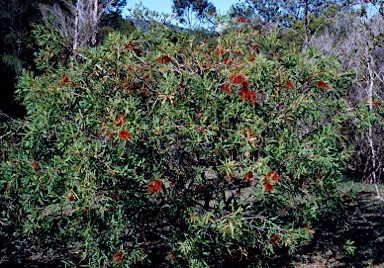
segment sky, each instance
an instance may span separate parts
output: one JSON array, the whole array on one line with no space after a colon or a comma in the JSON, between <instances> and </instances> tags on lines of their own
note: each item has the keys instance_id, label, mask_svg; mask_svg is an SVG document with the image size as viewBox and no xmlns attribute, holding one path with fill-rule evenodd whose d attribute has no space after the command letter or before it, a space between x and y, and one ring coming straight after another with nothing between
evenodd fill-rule
<instances>
[{"instance_id":1,"label":"sky","mask_svg":"<svg viewBox=\"0 0 384 268\"><path fill-rule=\"evenodd\" d=\"M172 14L172 5L173 1L171 0L127 0L127 5L123 14L128 15L127 8L134 8L136 4L138 4L141 2L146 7L151 10L156 11L160 13L163 12L165 13ZM216 8L219 14L226 14L229 10L230 6L238 2L238 0L211 0L208 2L212 2Z\"/></svg>"}]
</instances>

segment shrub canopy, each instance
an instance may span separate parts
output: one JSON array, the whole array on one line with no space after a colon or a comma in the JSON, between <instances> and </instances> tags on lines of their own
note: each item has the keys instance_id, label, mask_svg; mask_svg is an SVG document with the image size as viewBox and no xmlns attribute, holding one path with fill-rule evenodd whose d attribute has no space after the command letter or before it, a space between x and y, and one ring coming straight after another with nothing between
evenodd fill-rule
<instances>
[{"instance_id":1,"label":"shrub canopy","mask_svg":"<svg viewBox=\"0 0 384 268\"><path fill-rule=\"evenodd\" d=\"M17 92L27 110L27 115L22 121L2 126L0 182L3 186L0 202L8 207L2 210L2 235L15 235L28 238L29 243L57 250L76 250L88 266L135 265L162 262L169 265L218 266L239 260L256 264L277 252L292 251L313 236L313 223L323 210L331 207L337 195L336 188L348 154L348 147L341 132L346 116L343 95L351 76L341 73L334 59L320 56L314 48L305 56L295 47L280 42L275 31L266 36L234 21L225 31L214 35L210 40L196 40L193 34L183 31L175 31L159 24L145 32L135 31L129 37L112 32L101 47L85 50L74 59L67 59L53 68L46 62L44 75L38 76L26 72L20 77Z\"/></svg>"}]
</instances>

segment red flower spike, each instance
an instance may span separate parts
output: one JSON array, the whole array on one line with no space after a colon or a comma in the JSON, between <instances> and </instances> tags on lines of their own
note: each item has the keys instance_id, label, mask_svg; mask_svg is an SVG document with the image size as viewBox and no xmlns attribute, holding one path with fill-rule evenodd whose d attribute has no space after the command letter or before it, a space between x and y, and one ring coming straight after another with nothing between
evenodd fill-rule
<instances>
[{"instance_id":1,"label":"red flower spike","mask_svg":"<svg viewBox=\"0 0 384 268\"><path fill-rule=\"evenodd\" d=\"M291 80L287 80L285 84L286 88L291 90L292 88L293 90L293 84Z\"/></svg>"},{"instance_id":2,"label":"red flower spike","mask_svg":"<svg viewBox=\"0 0 384 268\"><path fill-rule=\"evenodd\" d=\"M118 127L119 126L125 123L126 121L125 115L122 114L120 115L116 118L115 123Z\"/></svg>"},{"instance_id":3,"label":"red flower spike","mask_svg":"<svg viewBox=\"0 0 384 268\"><path fill-rule=\"evenodd\" d=\"M219 46L218 46L215 51L215 54L219 57L223 55L224 54L224 50Z\"/></svg>"},{"instance_id":4,"label":"red flower spike","mask_svg":"<svg viewBox=\"0 0 384 268\"><path fill-rule=\"evenodd\" d=\"M232 60L228 58L225 58L223 61L223 63L227 65L231 65L232 64Z\"/></svg>"},{"instance_id":5,"label":"red flower spike","mask_svg":"<svg viewBox=\"0 0 384 268\"><path fill-rule=\"evenodd\" d=\"M123 130L119 133L119 137L123 139L123 140L127 140L130 139L131 135L130 134L127 130Z\"/></svg>"},{"instance_id":6,"label":"red flower spike","mask_svg":"<svg viewBox=\"0 0 384 268\"><path fill-rule=\"evenodd\" d=\"M245 17L241 16L237 16L236 18L236 22L245 23L247 21Z\"/></svg>"},{"instance_id":7,"label":"red flower spike","mask_svg":"<svg viewBox=\"0 0 384 268\"><path fill-rule=\"evenodd\" d=\"M269 181L267 177L264 177L262 181L262 183L264 187L264 191L267 192L271 192L273 190L273 186Z\"/></svg>"},{"instance_id":8,"label":"red flower spike","mask_svg":"<svg viewBox=\"0 0 384 268\"><path fill-rule=\"evenodd\" d=\"M246 81L244 81L242 82L243 88L247 88L248 86L248 82Z\"/></svg>"},{"instance_id":9,"label":"red flower spike","mask_svg":"<svg viewBox=\"0 0 384 268\"><path fill-rule=\"evenodd\" d=\"M67 75L63 74L59 83L60 86L62 86L66 83L67 83L69 79Z\"/></svg>"},{"instance_id":10,"label":"red flower spike","mask_svg":"<svg viewBox=\"0 0 384 268\"><path fill-rule=\"evenodd\" d=\"M252 103L252 105L255 104L257 99L256 98L256 91L252 90L248 90L248 99L251 105Z\"/></svg>"},{"instance_id":11,"label":"red flower spike","mask_svg":"<svg viewBox=\"0 0 384 268\"><path fill-rule=\"evenodd\" d=\"M32 165L34 168L38 168L39 166L40 165L36 162L33 162Z\"/></svg>"},{"instance_id":12,"label":"red flower spike","mask_svg":"<svg viewBox=\"0 0 384 268\"><path fill-rule=\"evenodd\" d=\"M248 98L248 92L249 90L245 88L241 88L243 89L240 89L240 94L241 100L246 101Z\"/></svg>"},{"instance_id":13,"label":"red flower spike","mask_svg":"<svg viewBox=\"0 0 384 268\"><path fill-rule=\"evenodd\" d=\"M164 56L163 59L163 63L167 63L171 61L171 58L168 56Z\"/></svg>"},{"instance_id":14,"label":"red flower spike","mask_svg":"<svg viewBox=\"0 0 384 268\"><path fill-rule=\"evenodd\" d=\"M168 56L161 56L163 57L158 57L156 60L157 63L167 63L171 61L171 58Z\"/></svg>"},{"instance_id":15,"label":"red flower spike","mask_svg":"<svg viewBox=\"0 0 384 268\"><path fill-rule=\"evenodd\" d=\"M155 180L150 182L149 187L149 189L148 189L150 193L154 194L162 191L162 183L161 179L157 179Z\"/></svg>"},{"instance_id":16,"label":"red flower spike","mask_svg":"<svg viewBox=\"0 0 384 268\"><path fill-rule=\"evenodd\" d=\"M90 209L89 207L86 207L80 211L83 213L87 213Z\"/></svg>"},{"instance_id":17,"label":"red flower spike","mask_svg":"<svg viewBox=\"0 0 384 268\"><path fill-rule=\"evenodd\" d=\"M279 242L279 239L277 235L273 235L270 239L271 243L275 244L276 246Z\"/></svg>"},{"instance_id":18,"label":"red flower spike","mask_svg":"<svg viewBox=\"0 0 384 268\"><path fill-rule=\"evenodd\" d=\"M125 47L124 48L129 50L133 50L136 46L137 45L132 43L130 44L125 45Z\"/></svg>"},{"instance_id":19,"label":"red flower spike","mask_svg":"<svg viewBox=\"0 0 384 268\"><path fill-rule=\"evenodd\" d=\"M255 55L253 54L252 53L249 57L249 61L252 62L255 60Z\"/></svg>"},{"instance_id":20,"label":"red flower spike","mask_svg":"<svg viewBox=\"0 0 384 268\"><path fill-rule=\"evenodd\" d=\"M320 80L317 82L317 84L320 88L324 90L328 88L328 86L324 81Z\"/></svg>"},{"instance_id":21,"label":"red flower spike","mask_svg":"<svg viewBox=\"0 0 384 268\"><path fill-rule=\"evenodd\" d=\"M230 96L232 93L232 89L231 89L229 84L227 83L223 83L225 84L222 84L223 91L229 94Z\"/></svg>"},{"instance_id":22,"label":"red flower spike","mask_svg":"<svg viewBox=\"0 0 384 268\"><path fill-rule=\"evenodd\" d=\"M68 197L67 197L69 201L72 201L76 198L72 195L68 195Z\"/></svg>"},{"instance_id":23,"label":"red flower spike","mask_svg":"<svg viewBox=\"0 0 384 268\"><path fill-rule=\"evenodd\" d=\"M267 176L265 177L270 178L276 182L280 182L281 180L277 173L275 171L271 171L265 175Z\"/></svg>"},{"instance_id":24,"label":"red flower spike","mask_svg":"<svg viewBox=\"0 0 384 268\"><path fill-rule=\"evenodd\" d=\"M371 103L372 101L372 104L376 107L381 107L381 103L379 101L375 101L372 97Z\"/></svg>"},{"instance_id":25,"label":"red flower spike","mask_svg":"<svg viewBox=\"0 0 384 268\"><path fill-rule=\"evenodd\" d=\"M230 81L233 83L242 84L243 80L243 76L242 75L238 75L232 74L230 78Z\"/></svg>"},{"instance_id":26,"label":"red flower spike","mask_svg":"<svg viewBox=\"0 0 384 268\"><path fill-rule=\"evenodd\" d=\"M116 263L120 263L122 260L123 256L123 252L121 251L117 252L116 252L113 257L113 262Z\"/></svg>"},{"instance_id":27,"label":"red flower spike","mask_svg":"<svg viewBox=\"0 0 384 268\"><path fill-rule=\"evenodd\" d=\"M244 177L244 181L247 181L248 182L252 180L253 178L253 173L250 171L248 171Z\"/></svg>"}]
</instances>

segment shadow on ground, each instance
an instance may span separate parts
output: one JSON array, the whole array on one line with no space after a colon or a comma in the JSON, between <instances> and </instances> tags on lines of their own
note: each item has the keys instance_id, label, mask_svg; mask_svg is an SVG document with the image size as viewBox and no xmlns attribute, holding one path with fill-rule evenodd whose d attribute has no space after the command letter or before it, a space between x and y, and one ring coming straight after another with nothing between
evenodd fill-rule
<instances>
[{"instance_id":1,"label":"shadow on ground","mask_svg":"<svg viewBox=\"0 0 384 268\"><path fill-rule=\"evenodd\" d=\"M354 197L347 194L344 198L344 204L341 210L334 212L328 212L317 223L317 231L311 244L302 249L297 256L297 260L293 262L294 267L381 267L384 262L384 204L377 198L374 190L363 189L357 192ZM351 251L348 253L348 241L354 242L350 246Z\"/></svg>"}]
</instances>

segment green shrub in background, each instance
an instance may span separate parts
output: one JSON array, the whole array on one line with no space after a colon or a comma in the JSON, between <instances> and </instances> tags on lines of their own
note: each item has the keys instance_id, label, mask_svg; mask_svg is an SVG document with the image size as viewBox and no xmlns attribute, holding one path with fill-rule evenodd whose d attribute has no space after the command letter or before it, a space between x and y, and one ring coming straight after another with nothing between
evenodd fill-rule
<instances>
[{"instance_id":1,"label":"green shrub in background","mask_svg":"<svg viewBox=\"0 0 384 268\"><path fill-rule=\"evenodd\" d=\"M176 32L159 24L146 32L134 31L129 37L116 33L110 33L103 46L82 52L71 61L53 68L40 61L45 73L39 77L27 72L20 77L17 92L28 112L23 121L2 126L0 181L2 187L1 236L12 236L53 254L76 251L83 264L93 267L148 265L153 262L178 267L219 267L230 263L265 264L278 253L291 252L311 239L314 232L313 223L323 210L334 206L338 196L336 188L349 153L349 149L342 134L342 124L346 119L343 94L350 81L350 75L341 73L334 59L321 57L314 48L305 57L295 47L281 46L276 31L265 37L236 21L227 25L227 29L219 33L215 45L195 41L193 36L183 31Z\"/></svg>"}]
</instances>

